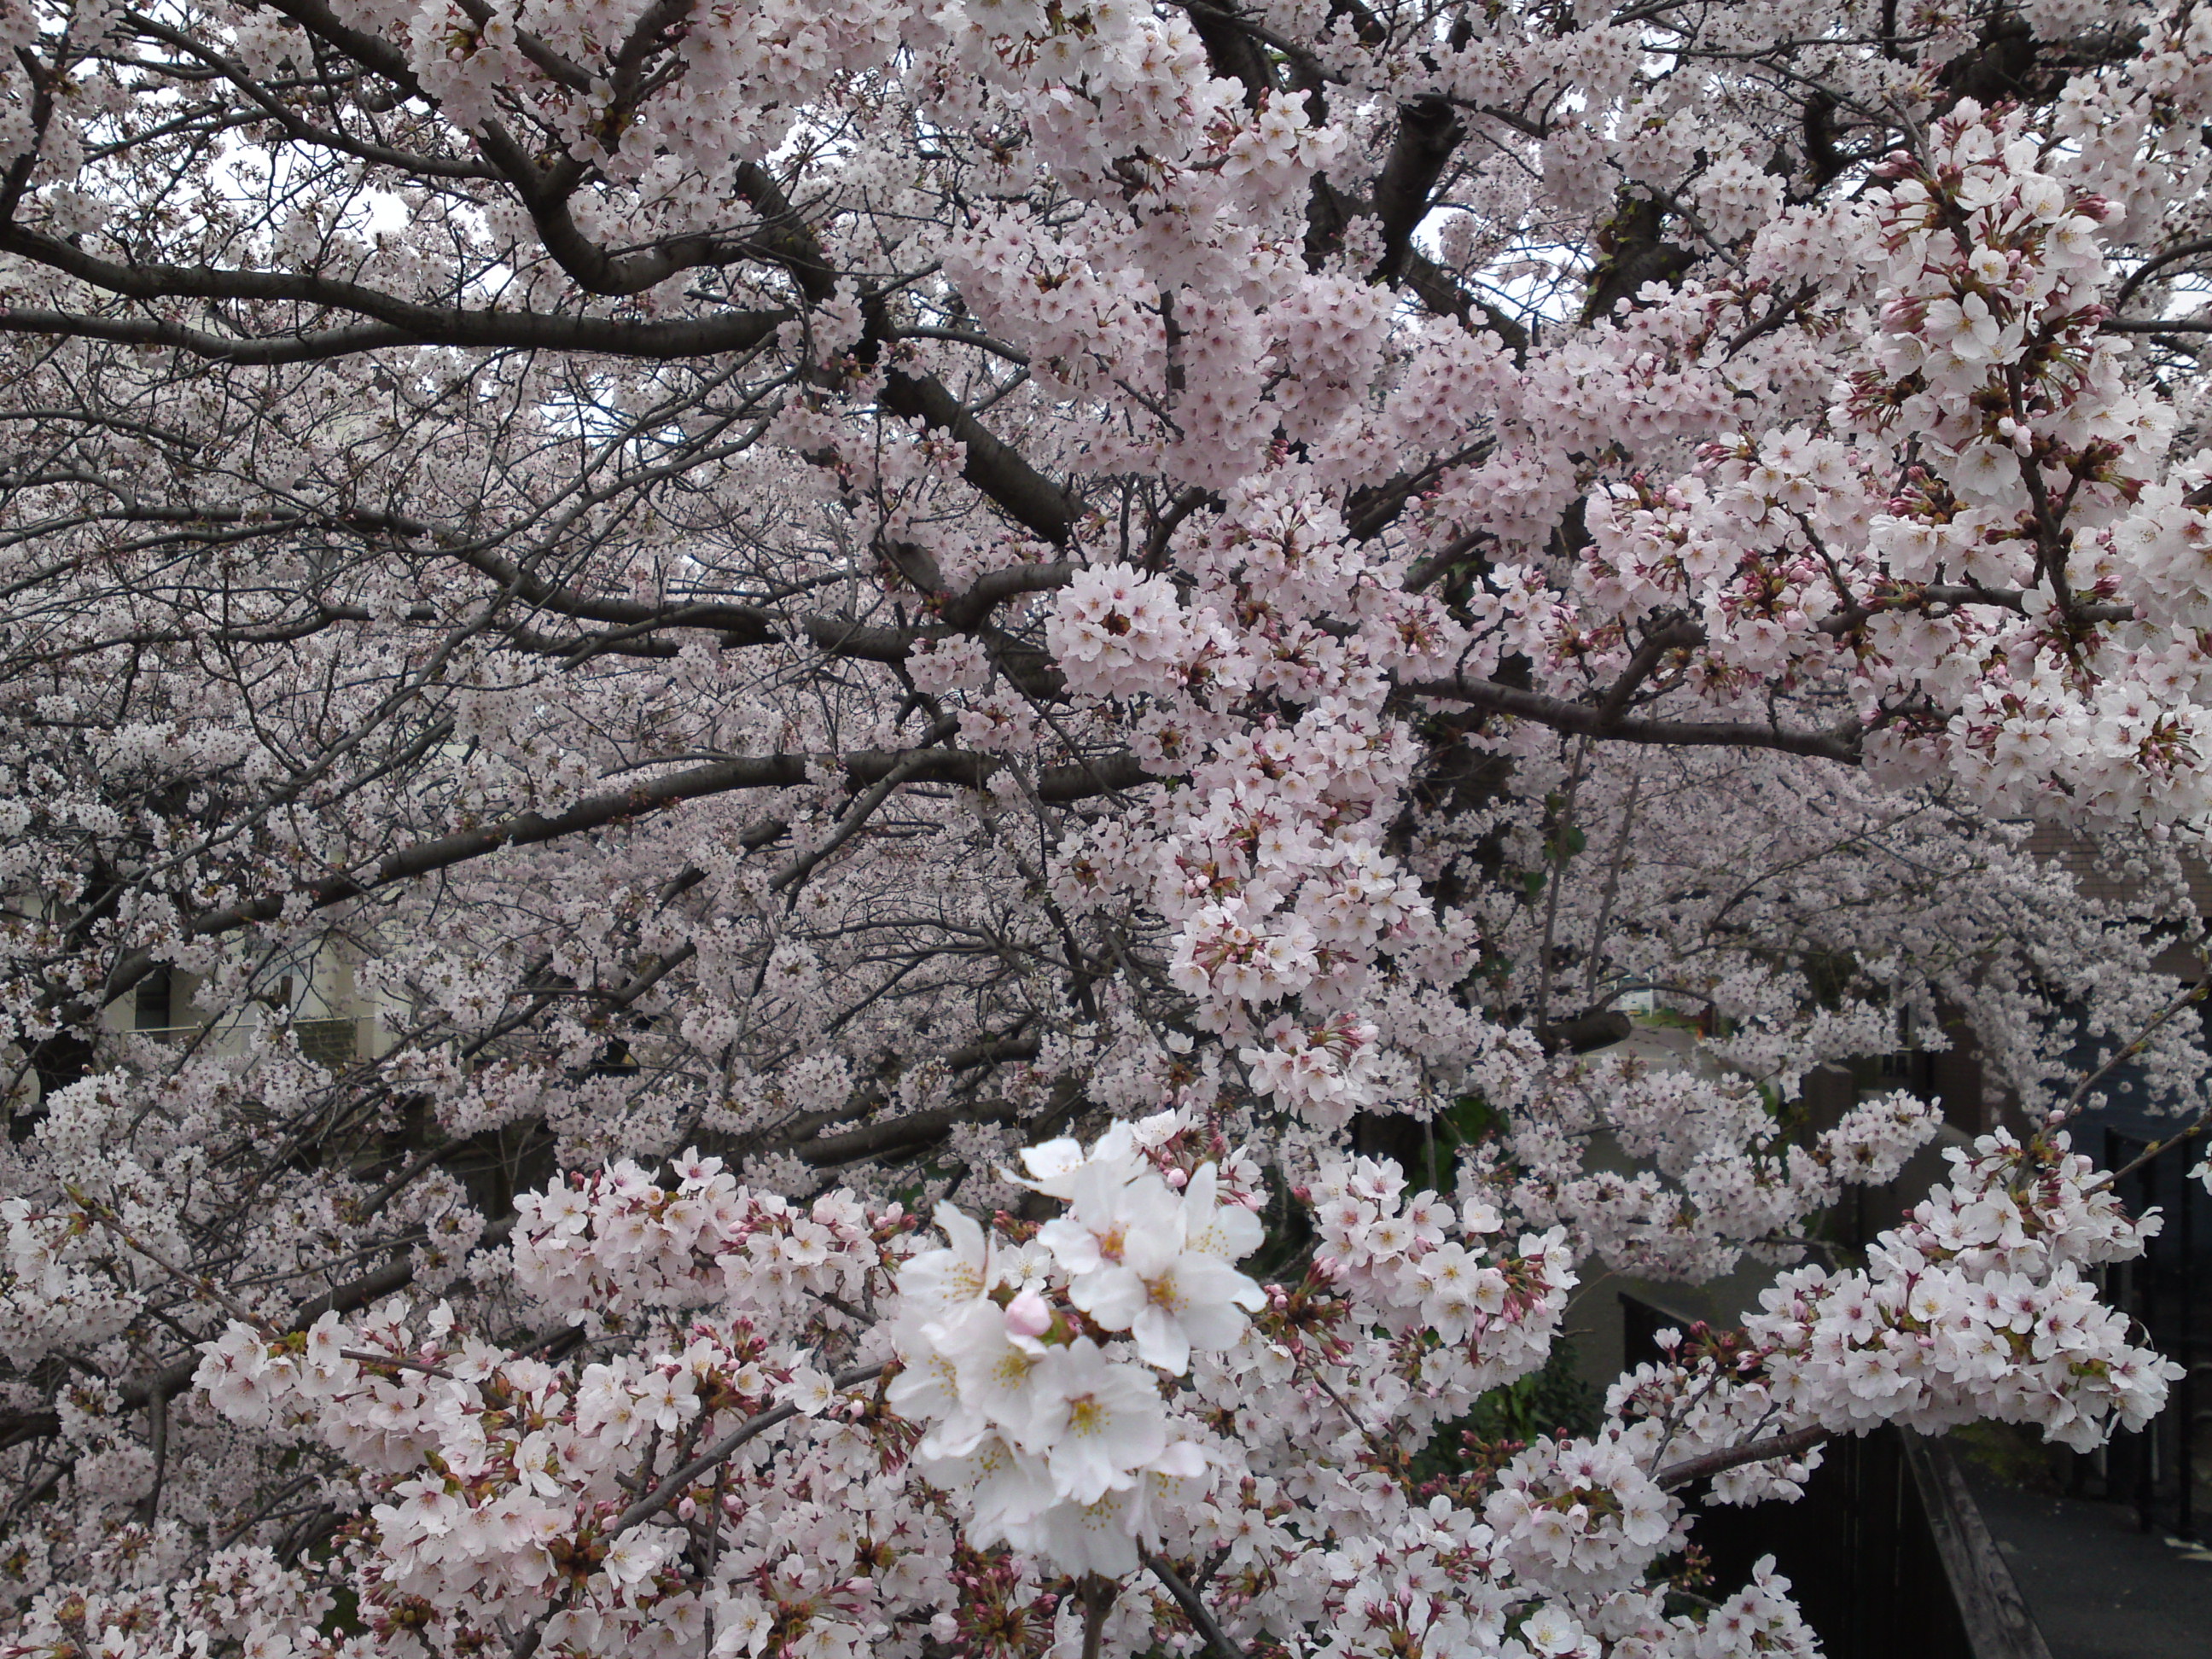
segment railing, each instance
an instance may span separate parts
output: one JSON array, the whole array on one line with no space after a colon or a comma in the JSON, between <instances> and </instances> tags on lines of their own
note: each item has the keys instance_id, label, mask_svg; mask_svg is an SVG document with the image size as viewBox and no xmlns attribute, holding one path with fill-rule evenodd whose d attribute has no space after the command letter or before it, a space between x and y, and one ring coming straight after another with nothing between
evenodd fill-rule
<instances>
[{"instance_id":1,"label":"railing","mask_svg":"<svg viewBox=\"0 0 2212 1659\"><path fill-rule=\"evenodd\" d=\"M288 1025L304 1058L331 1071L341 1070L362 1057L365 1048L364 1032L368 1021L358 1017L294 1020ZM129 1034L177 1048L202 1041L221 1040L253 1029L250 1025L210 1028L200 1024L179 1026L140 1027Z\"/></svg>"},{"instance_id":2,"label":"railing","mask_svg":"<svg viewBox=\"0 0 2212 1659\"><path fill-rule=\"evenodd\" d=\"M2051 1659L2050 1651L1954 1461L1942 1444L1905 1431L1897 1435L1973 1659Z\"/></svg>"}]
</instances>

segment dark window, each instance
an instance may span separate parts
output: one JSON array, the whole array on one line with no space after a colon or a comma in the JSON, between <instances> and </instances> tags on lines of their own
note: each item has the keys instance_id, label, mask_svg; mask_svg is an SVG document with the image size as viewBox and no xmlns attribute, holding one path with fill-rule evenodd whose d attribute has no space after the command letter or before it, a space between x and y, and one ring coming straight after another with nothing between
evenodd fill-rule
<instances>
[{"instance_id":1,"label":"dark window","mask_svg":"<svg viewBox=\"0 0 2212 1659\"><path fill-rule=\"evenodd\" d=\"M134 1024L137 1030L166 1030L173 1027L173 970L166 965L158 967L135 988Z\"/></svg>"}]
</instances>

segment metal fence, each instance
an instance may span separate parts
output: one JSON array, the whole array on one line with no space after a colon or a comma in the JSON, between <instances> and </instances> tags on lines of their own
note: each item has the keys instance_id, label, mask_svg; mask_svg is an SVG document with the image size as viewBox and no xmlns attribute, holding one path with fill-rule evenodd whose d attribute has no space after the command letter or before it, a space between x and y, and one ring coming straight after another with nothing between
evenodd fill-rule
<instances>
[{"instance_id":1,"label":"metal fence","mask_svg":"<svg viewBox=\"0 0 2212 1659\"><path fill-rule=\"evenodd\" d=\"M2212 1448L2201 1413L2212 1413L2212 1311L2198 1304L2212 1279L2212 1234L2198 1183L2186 1175L2197 1155L2186 1148L2152 1160L2119 1182L2117 1191L2130 1212L2140 1215L2155 1206L2164 1224L2142 1258L2106 1269L2106 1297L2142 1326L2154 1347L2185 1368L2163 1413L2139 1433L2117 1435L2101 1451L2074 1461L2069 1483L2073 1494L2131 1504L2140 1528L2183 1538L2197 1538L2204 1520L2205 1478L2198 1465ZM2147 1151L2154 1139L2148 1124L2104 1128L2104 1167L2122 1170Z\"/></svg>"}]
</instances>

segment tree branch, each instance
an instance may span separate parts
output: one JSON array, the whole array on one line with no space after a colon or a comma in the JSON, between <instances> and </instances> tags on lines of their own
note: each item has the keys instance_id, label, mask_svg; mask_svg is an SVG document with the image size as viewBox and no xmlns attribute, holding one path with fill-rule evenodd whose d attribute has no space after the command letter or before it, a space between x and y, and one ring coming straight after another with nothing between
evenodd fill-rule
<instances>
[{"instance_id":1,"label":"tree branch","mask_svg":"<svg viewBox=\"0 0 2212 1659\"><path fill-rule=\"evenodd\" d=\"M1794 1458L1833 1437L1833 1431L1820 1425L1809 1425L1784 1434L1687 1459L1662 1468L1652 1478L1663 1489L1670 1490L1748 1464L1784 1458Z\"/></svg>"},{"instance_id":2,"label":"tree branch","mask_svg":"<svg viewBox=\"0 0 2212 1659\"><path fill-rule=\"evenodd\" d=\"M1407 694L1464 703L1535 721L1561 732L1611 741L1693 747L1727 747L1766 749L1856 765L1860 759L1861 731L1856 721L1845 721L1826 732L1810 732L1743 722L1607 719L1599 708L1504 685L1492 680L1410 681L1401 687Z\"/></svg>"},{"instance_id":3,"label":"tree branch","mask_svg":"<svg viewBox=\"0 0 2212 1659\"><path fill-rule=\"evenodd\" d=\"M281 365L326 360L400 346L425 345L573 352L653 361L672 361L749 350L769 338L796 313L787 311L740 313L661 323L521 313L392 306L385 308L406 312L408 320L365 323L270 336L228 336L164 321L15 307L0 309L0 332L94 339L177 349L201 358L242 366ZM125 297L174 298L155 290ZM0 234L0 248L7 248L9 238Z\"/></svg>"},{"instance_id":4,"label":"tree branch","mask_svg":"<svg viewBox=\"0 0 2212 1659\"><path fill-rule=\"evenodd\" d=\"M1244 1650L1226 1634L1198 1594L1164 1557L1149 1551L1142 1553L1144 1564L1164 1585L1218 1659L1246 1659Z\"/></svg>"},{"instance_id":5,"label":"tree branch","mask_svg":"<svg viewBox=\"0 0 2212 1659\"><path fill-rule=\"evenodd\" d=\"M512 847L538 845L663 810L685 801L746 789L801 787L809 781L811 766L823 764L842 770L852 787L860 789L904 767L903 781L980 787L1005 763L999 757L942 748L899 751L859 751L836 757L781 754L716 761L624 790L589 797L557 815L523 812L483 828L457 832L389 854L358 874L336 874L305 882L283 893L270 894L204 913L185 924L191 937L210 937L279 917L301 901L310 911L322 909ZM1134 755L1122 752L1041 770L1036 793L1045 802L1060 805L1139 787L1154 781ZM139 949L118 959L100 993L103 1006L135 987L157 964L150 951ZM91 1008L79 1006L68 1014L72 1020L91 1018Z\"/></svg>"},{"instance_id":6,"label":"tree branch","mask_svg":"<svg viewBox=\"0 0 2212 1659\"><path fill-rule=\"evenodd\" d=\"M720 1464L743 1444L800 1413L797 1406L787 1403L750 1419L712 1443L703 1451L671 1474L653 1491L628 1508L609 1526L605 1535L611 1539L625 1533L673 1504L700 1477ZM846 1370L832 1379L831 1388L841 1392L877 1379L886 1367L878 1364Z\"/></svg>"}]
</instances>

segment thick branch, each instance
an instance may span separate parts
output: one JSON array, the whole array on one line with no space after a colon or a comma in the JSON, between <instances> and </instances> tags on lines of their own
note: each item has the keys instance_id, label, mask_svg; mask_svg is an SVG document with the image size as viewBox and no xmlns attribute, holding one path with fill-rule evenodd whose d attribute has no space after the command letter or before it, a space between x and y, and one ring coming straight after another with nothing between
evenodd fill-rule
<instances>
[{"instance_id":1,"label":"thick branch","mask_svg":"<svg viewBox=\"0 0 2212 1659\"><path fill-rule=\"evenodd\" d=\"M1694 647L1705 641L1705 629L1690 621L1679 621L1651 632L1638 647L1626 667L1601 698L1596 712L1603 727L1619 726L1634 695L1669 652Z\"/></svg>"},{"instance_id":2,"label":"thick branch","mask_svg":"<svg viewBox=\"0 0 2212 1659\"><path fill-rule=\"evenodd\" d=\"M769 337L794 313L779 310L651 323L608 319L392 305L380 309L405 313L406 321L379 321L258 337L230 336L161 320L23 308L0 308L0 333L96 339L177 349L210 361L254 366L316 362L400 346L442 345L463 349L564 351L653 361L670 361L750 350ZM175 297L160 291L112 290L135 298L163 299Z\"/></svg>"},{"instance_id":3,"label":"thick branch","mask_svg":"<svg viewBox=\"0 0 2212 1659\"><path fill-rule=\"evenodd\" d=\"M915 418L958 440L965 447L963 477L1021 525L1055 547L1066 544L1081 509L1066 490L1033 467L1024 456L994 435L935 378L893 368L885 372L883 404L896 413Z\"/></svg>"},{"instance_id":4,"label":"thick branch","mask_svg":"<svg viewBox=\"0 0 2212 1659\"><path fill-rule=\"evenodd\" d=\"M1011 1122L1019 1118L1014 1107L1001 1102L985 1102L951 1107L929 1109L837 1133L770 1143L766 1150L788 1152L817 1166L833 1166L912 1150L935 1143L962 1125Z\"/></svg>"},{"instance_id":5,"label":"thick branch","mask_svg":"<svg viewBox=\"0 0 2212 1659\"><path fill-rule=\"evenodd\" d=\"M1465 131L1448 100L1431 94L1400 106L1395 137L1374 189L1374 210L1382 232L1383 256L1375 273L1376 279L1394 283L1401 276L1414 232L1429 211L1431 193Z\"/></svg>"},{"instance_id":6,"label":"thick branch","mask_svg":"<svg viewBox=\"0 0 2212 1659\"><path fill-rule=\"evenodd\" d=\"M747 789L803 787L815 763L842 769L850 787L861 789L901 768L907 781L979 787L1004 763L996 757L944 749L899 751L870 750L817 759L799 753L736 757L675 773L630 789L590 797L559 814L521 813L480 829L459 831L392 853L360 873L332 875L303 882L293 889L205 912L185 925L191 936L208 937L279 917L303 903L310 910L325 908L510 848L544 843L657 811L688 800ZM1152 780L1134 756L1123 752L1040 771L1036 793L1048 804L1065 804L1138 787ZM141 949L119 959L103 988L102 1001L112 1001L138 983L156 964L151 953ZM91 1010L80 1008L71 1017L88 1018Z\"/></svg>"},{"instance_id":7,"label":"thick branch","mask_svg":"<svg viewBox=\"0 0 2212 1659\"><path fill-rule=\"evenodd\" d=\"M1826 732L1810 732L1742 722L1607 719L1601 708L1483 680L1411 682L1401 688L1410 694L1468 704L1535 721L1561 732L1611 741L1691 747L1727 747L1765 749L1855 764L1859 762L1861 733L1856 721L1846 721Z\"/></svg>"}]
</instances>

